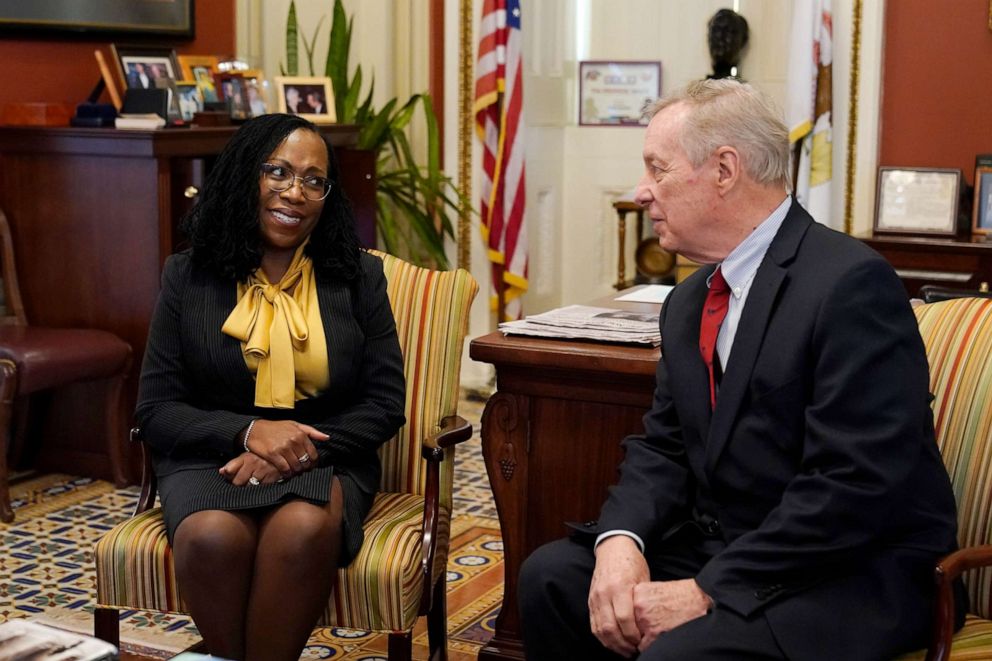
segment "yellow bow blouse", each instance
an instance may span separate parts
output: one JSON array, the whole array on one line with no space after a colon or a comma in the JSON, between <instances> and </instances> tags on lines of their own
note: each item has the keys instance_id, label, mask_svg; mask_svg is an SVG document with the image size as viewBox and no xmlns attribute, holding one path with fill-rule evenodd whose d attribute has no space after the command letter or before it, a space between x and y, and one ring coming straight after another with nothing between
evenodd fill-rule
<instances>
[{"instance_id":1,"label":"yellow bow blouse","mask_svg":"<svg viewBox=\"0 0 992 661\"><path fill-rule=\"evenodd\" d=\"M286 273L277 284L270 283L261 268L255 271L245 283L237 283L238 303L223 325L222 332L241 341L245 362L256 379L255 405L259 407L293 409L297 400L315 396L329 385L329 374L326 341L320 314L312 262L304 253L305 243L298 248Z\"/></svg>"}]
</instances>

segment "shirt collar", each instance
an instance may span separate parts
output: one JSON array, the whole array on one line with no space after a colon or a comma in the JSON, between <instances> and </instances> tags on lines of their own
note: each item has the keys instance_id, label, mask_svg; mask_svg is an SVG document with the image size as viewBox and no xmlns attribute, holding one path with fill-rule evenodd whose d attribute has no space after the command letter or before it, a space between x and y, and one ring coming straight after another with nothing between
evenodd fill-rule
<instances>
[{"instance_id":1,"label":"shirt collar","mask_svg":"<svg viewBox=\"0 0 992 661\"><path fill-rule=\"evenodd\" d=\"M792 199L788 194L781 204L744 239L720 264L722 274L735 298L740 298L749 282L754 276L769 247L791 207Z\"/></svg>"}]
</instances>

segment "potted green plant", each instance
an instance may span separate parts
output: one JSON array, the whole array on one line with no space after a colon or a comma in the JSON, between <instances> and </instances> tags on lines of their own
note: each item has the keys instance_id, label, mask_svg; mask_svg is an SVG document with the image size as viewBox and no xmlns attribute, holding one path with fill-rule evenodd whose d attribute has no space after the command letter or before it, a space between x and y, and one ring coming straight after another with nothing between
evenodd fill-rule
<instances>
[{"instance_id":1,"label":"potted green plant","mask_svg":"<svg viewBox=\"0 0 992 661\"><path fill-rule=\"evenodd\" d=\"M341 0L334 1L325 73L332 81L337 122L360 126L358 147L375 152L377 163L377 227L386 251L401 256L421 265L449 268L444 249L444 237L454 238L453 220L462 208L458 192L451 178L444 174L440 166L439 131L430 96L416 93L401 105L395 97L378 109L372 105L374 78L364 98L360 103L363 82L362 65L356 66L354 74L348 77L352 21L346 14ZM309 38L301 33L294 2L291 1L286 26L286 65L280 65L283 75L299 75L299 43L302 39L310 75L314 75L313 58L316 39L324 20L323 15ZM426 162L419 162L404 131L417 114L418 107L426 129Z\"/></svg>"}]
</instances>

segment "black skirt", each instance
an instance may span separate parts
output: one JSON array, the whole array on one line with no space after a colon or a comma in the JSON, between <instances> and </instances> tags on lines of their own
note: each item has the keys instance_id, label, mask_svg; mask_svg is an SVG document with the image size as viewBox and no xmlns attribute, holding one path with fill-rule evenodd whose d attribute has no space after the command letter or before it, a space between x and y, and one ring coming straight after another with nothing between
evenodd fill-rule
<instances>
[{"instance_id":1,"label":"black skirt","mask_svg":"<svg viewBox=\"0 0 992 661\"><path fill-rule=\"evenodd\" d=\"M334 469L329 466L315 469L274 484L235 486L222 477L217 468L202 468L181 470L159 478L158 483L164 519L170 544L174 541L175 530L188 515L205 510L235 511L267 508L294 499L302 499L317 505L324 505L328 502ZM340 565L345 566L355 557L363 541L362 523L372 505L374 494L366 494L345 474L338 473L343 493L343 528L344 538Z\"/></svg>"}]
</instances>

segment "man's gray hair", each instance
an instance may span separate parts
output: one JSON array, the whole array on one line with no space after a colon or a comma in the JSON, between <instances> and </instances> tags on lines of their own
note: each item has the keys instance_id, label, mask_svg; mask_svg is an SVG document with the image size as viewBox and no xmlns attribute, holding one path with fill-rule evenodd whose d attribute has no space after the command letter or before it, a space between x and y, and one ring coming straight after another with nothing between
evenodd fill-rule
<instances>
[{"instance_id":1,"label":"man's gray hair","mask_svg":"<svg viewBox=\"0 0 992 661\"><path fill-rule=\"evenodd\" d=\"M733 146L741 156L742 168L753 180L764 185L780 184L789 189L791 180L790 149L787 128L781 118L781 113L770 97L748 84L731 79L708 79L691 83L667 95L647 108L646 115L652 117L669 106L683 102L691 108L685 119L679 141L693 167L698 167L721 146Z\"/></svg>"}]
</instances>

